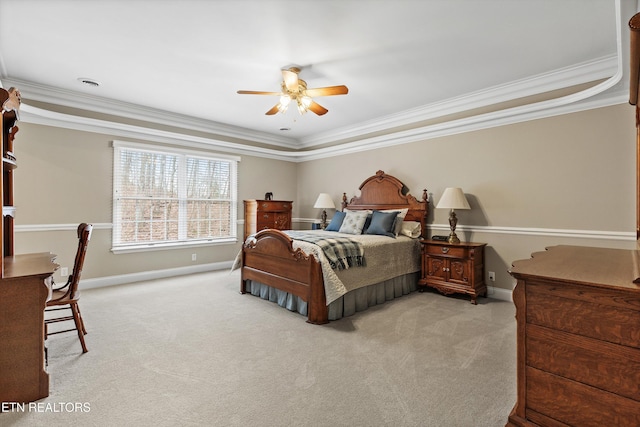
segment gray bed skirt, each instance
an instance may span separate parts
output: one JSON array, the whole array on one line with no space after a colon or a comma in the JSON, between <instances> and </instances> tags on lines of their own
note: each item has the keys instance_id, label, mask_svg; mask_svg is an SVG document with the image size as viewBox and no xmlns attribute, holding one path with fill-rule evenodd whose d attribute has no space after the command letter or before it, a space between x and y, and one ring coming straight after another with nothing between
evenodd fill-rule
<instances>
[{"instance_id":1,"label":"gray bed skirt","mask_svg":"<svg viewBox=\"0 0 640 427\"><path fill-rule=\"evenodd\" d=\"M336 320L353 315L357 312L366 310L370 307L386 302L410 293L416 290L420 272L411 273L351 291L333 302L329 306L328 316L329 320ZM299 297L254 281L247 281L247 292L264 299L274 302L288 310L297 312L307 317L307 303Z\"/></svg>"}]
</instances>

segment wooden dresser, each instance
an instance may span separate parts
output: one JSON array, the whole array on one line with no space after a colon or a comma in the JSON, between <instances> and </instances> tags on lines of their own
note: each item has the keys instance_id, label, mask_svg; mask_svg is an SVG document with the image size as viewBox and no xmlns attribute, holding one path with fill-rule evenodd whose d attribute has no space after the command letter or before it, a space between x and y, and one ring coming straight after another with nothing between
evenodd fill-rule
<instances>
[{"instance_id":1,"label":"wooden dresser","mask_svg":"<svg viewBox=\"0 0 640 427\"><path fill-rule=\"evenodd\" d=\"M486 296L487 288L484 279L484 249L487 243L474 243L470 242L452 243L430 240L422 240L422 275L418 285L432 287L445 294L460 293L471 295L471 303L476 304L478 295Z\"/></svg>"},{"instance_id":2,"label":"wooden dresser","mask_svg":"<svg viewBox=\"0 0 640 427\"><path fill-rule=\"evenodd\" d=\"M244 240L248 236L264 229L272 228L282 230L286 230L291 229L292 205L292 201L264 200L244 200L244 216L245 220L244 233Z\"/></svg>"},{"instance_id":3,"label":"wooden dresser","mask_svg":"<svg viewBox=\"0 0 640 427\"><path fill-rule=\"evenodd\" d=\"M640 277L640 251L572 246L554 246L543 252L534 253L531 259L514 262L511 273L518 281L512 295L516 308L517 332L517 402L508 419L507 426L640 426L640 285L633 282Z\"/></svg>"}]
</instances>

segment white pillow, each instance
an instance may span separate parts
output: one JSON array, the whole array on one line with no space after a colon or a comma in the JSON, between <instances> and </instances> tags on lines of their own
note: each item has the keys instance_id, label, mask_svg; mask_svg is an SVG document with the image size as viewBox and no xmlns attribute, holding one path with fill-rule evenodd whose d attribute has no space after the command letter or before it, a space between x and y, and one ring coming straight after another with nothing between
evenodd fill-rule
<instances>
[{"instance_id":1,"label":"white pillow","mask_svg":"<svg viewBox=\"0 0 640 427\"><path fill-rule=\"evenodd\" d=\"M368 214L372 214L373 211L371 210L350 210L346 208L342 210L344 211L342 212L366 212Z\"/></svg>"},{"instance_id":2,"label":"white pillow","mask_svg":"<svg viewBox=\"0 0 640 427\"><path fill-rule=\"evenodd\" d=\"M401 229L400 234L413 238L419 238L421 235L421 223L416 221L403 221Z\"/></svg>"},{"instance_id":3,"label":"white pillow","mask_svg":"<svg viewBox=\"0 0 640 427\"><path fill-rule=\"evenodd\" d=\"M367 211L346 211L346 215L338 232L352 234L361 234L367 217L368 213Z\"/></svg>"},{"instance_id":4,"label":"white pillow","mask_svg":"<svg viewBox=\"0 0 640 427\"><path fill-rule=\"evenodd\" d=\"M399 212L397 216L396 215L395 229L394 231L396 236L398 236L402 228L402 224L406 215L408 211L408 208L405 208L401 209L394 209L382 210L382 212Z\"/></svg>"}]
</instances>

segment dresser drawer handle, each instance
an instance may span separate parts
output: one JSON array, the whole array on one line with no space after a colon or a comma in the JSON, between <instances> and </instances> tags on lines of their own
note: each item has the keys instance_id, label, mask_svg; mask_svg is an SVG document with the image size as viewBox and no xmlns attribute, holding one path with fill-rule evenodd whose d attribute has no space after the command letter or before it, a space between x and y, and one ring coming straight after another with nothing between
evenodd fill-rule
<instances>
[{"instance_id":1,"label":"dresser drawer handle","mask_svg":"<svg viewBox=\"0 0 640 427\"><path fill-rule=\"evenodd\" d=\"M442 252L443 253L445 254L449 252L449 248L447 247L443 247L441 248Z\"/></svg>"}]
</instances>

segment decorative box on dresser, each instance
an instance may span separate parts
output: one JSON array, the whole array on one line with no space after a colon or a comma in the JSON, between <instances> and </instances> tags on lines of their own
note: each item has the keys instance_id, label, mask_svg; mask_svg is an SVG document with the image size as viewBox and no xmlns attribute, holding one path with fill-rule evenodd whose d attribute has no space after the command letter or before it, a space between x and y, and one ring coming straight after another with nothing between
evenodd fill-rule
<instances>
[{"instance_id":1,"label":"decorative box on dresser","mask_svg":"<svg viewBox=\"0 0 640 427\"><path fill-rule=\"evenodd\" d=\"M50 298L52 274L58 266L53 263L54 255L50 253L21 254L17 256L14 252L14 219L15 213L13 191L14 172L17 167L16 157L13 151L14 138L18 130L17 123L20 100L20 93L13 88L7 90L0 88L0 96L2 137L2 173L0 177L0 198L2 202L3 221L0 230L1 249L0 264L0 402L7 404L34 401L49 395L49 377L45 367L44 311L47 299Z\"/></svg>"},{"instance_id":2,"label":"decorative box on dresser","mask_svg":"<svg viewBox=\"0 0 640 427\"><path fill-rule=\"evenodd\" d=\"M286 230L291 229L292 207L292 201L266 200L244 200L244 216L245 220L244 235L245 240L250 235L262 230L270 228L281 230Z\"/></svg>"},{"instance_id":3,"label":"decorative box on dresser","mask_svg":"<svg viewBox=\"0 0 640 427\"><path fill-rule=\"evenodd\" d=\"M422 275L418 285L432 287L445 294L461 293L470 295L472 304L477 304L477 295L486 295L487 289L484 279L484 249L487 243L477 243L469 242L453 243L431 240L422 240Z\"/></svg>"},{"instance_id":4,"label":"decorative box on dresser","mask_svg":"<svg viewBox=\"0 0 640 427\"><path fill-rule=\"evenodd\" d=\"M514 262L510 274L518 280L513 293L517 324L517 401L508 419L507 426L640 426L640 285L633 283L640 278L640 251L632 250L568 246L554 246L543 252L533 253L531 259Z\"/></svg>"}]
</instances>

